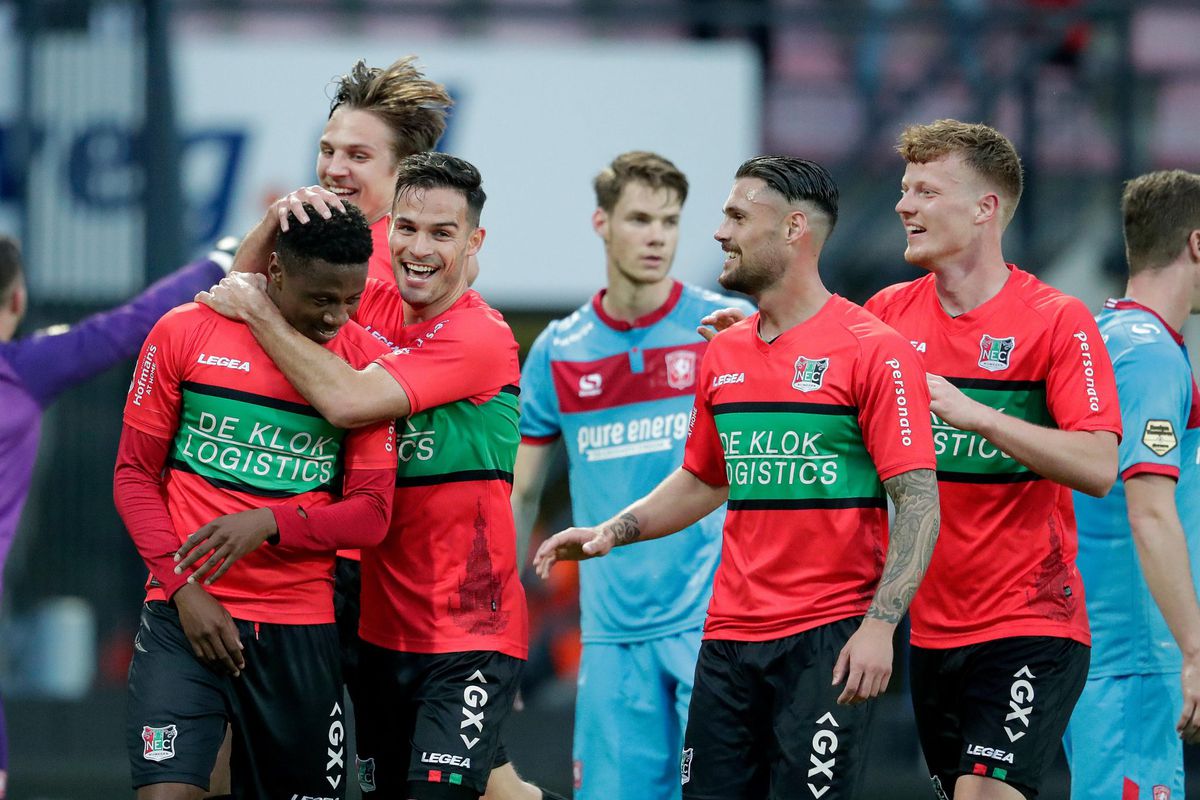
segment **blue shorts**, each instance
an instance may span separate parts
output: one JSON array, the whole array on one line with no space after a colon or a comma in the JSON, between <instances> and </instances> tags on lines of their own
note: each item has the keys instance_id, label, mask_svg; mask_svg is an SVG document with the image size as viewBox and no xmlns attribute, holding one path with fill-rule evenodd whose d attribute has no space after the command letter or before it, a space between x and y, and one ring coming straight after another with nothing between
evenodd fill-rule
<instances>
[{"instance_id":1,"label":"blue shorts","mask_svg":"<svg viewBox=\"0 0 1200 800\"><path fill-rule=\"evenodd\" d=\"M1142 800L1184 800L1184 766L1182 744L1174 728L1182 712L1182 693L1179 673L1162 674L1104 677L1087 680L1064 737L1064 745L1071 772L1071 800L1137 799Z\"/></svg>"},{"instance_id":2,"label":"blue shorts","mask_svg":"<svg viewBox=\"0 0 1200 800\"><path fill-rule=\"evenodd\" d=\"M676 800L681 797L680 755L702 632L697 629L662 638L630 644L587 643L583 646L578 683L573 750L575 800Z\"/></svg>"}]
</instances>

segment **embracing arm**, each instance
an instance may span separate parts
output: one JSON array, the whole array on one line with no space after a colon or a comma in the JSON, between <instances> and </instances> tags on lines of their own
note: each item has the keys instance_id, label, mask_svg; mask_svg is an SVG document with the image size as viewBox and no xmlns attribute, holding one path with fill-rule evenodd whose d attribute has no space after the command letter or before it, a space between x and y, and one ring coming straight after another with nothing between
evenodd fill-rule
<instances>
[{"instance_id":1,"label":"embracing arm","mask_svg":"<svg viewBox=\"0 0 1200 800\"><path fill-rule=\"evenodd\" d=\"M360 371L297 331L289 324L266 294L264 276L233 273L210 291L197 294L197 300L212 307L224 316L245 321L262 347L296 390L327 420L335 426L348 429L410 415L411 403L403 387L384 369L375 362Z\"/></svg>"},{"instance_id":2,"label":"embracing arm","mask_svg":"<svg viewBox=\"0 0 1200 800\"><path fill-rule=\"evenodd\" d=\"M1142 472L1125 480L1127 512L1142 572L1153 597L1182 653L1183 659L1182 675L1184 709L1176 728L1187 742L1194 743L1200 740L1200 615L1184 532L1175 503L1176 481L1167 476Z\"/></svg>"},{"instance_id":3,"label":"embracing arm","mask_svg":"<svg viewBox=\"0 0 1200 800\"><path fill-rule=\"evenodd\" d=\"M1115 481L1117 472L1118 437L1110 431L1061 430L1039 426L1006 414L969 398L942 377L929 374L928 381L931 398L931 411L944 421L962 430L977 433L1038 475L1076 490L1098 497L1105 496Z\"/></svg>"},{"instance_id":4,"label":"embracing arm","mask_svg":"<svg viewBox=\"0 0 1200 800\"><path fill-rule=\"evenodd\" d=\"M693 524L720 506L728 497L728 485L712 486L702 481L683 467L677 469L648 494L605 523L592 528L570 528L556 534L541 545L533 561L540 577L547 577L550 569L557 560L579 560L606 555L613 547L669 535Z\"/></svg>"}]
</instances>

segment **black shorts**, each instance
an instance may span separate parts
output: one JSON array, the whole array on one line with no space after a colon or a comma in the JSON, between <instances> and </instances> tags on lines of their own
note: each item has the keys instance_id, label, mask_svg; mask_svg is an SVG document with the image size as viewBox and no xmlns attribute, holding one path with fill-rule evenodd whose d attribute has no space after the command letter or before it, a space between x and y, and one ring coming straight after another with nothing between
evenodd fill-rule
<instances>
[{"instance_id":1,"label":"black shorts","mask_svg":"<svg viewBox=\"0 0 1200 800\"><path fill-rule=\"evenodd\" d=\"M844 687L831 685L832 672L840 651L862 621L860 617L835 622L777 640L758 642L707 640L701 644L685 735L681 769L683 796L689 800L780 800L812 795L827 800L857 798L874 702L842 707L835 702Z\"/></svg>"},{"instance_id":2,"label":"black shorts","mask_svg":"<svg viewBox=\"0 0 1200 800\"><path fill-rule=\"evenodd\" d=\"M359 561L338 556L335 561L334 584L334 605L341 655L342 675L352 702L357 704L359 645L358 630L360 614L361 574L361 565Z\"/></svg>"},{"instance_id":3,"label":"black shorts","mask_svg":"<svg viewBox=\"0 0 1200 800\"><path fill-rule=\"evenodd\" d=\"M492 651L428 654L395 652L363 641L360 645L360 676L363 701L356 709L357 771L361 789L383 798L391 797L436 800L443 798L477 798L485 789L499 742L501 727L514 702L524 661Z\"/></svg>"},{"instance_id":4,"label":"black shorts","mask_svg":"<svg viewBox=\"0 0 1200 800\"><path fill-rule=\"evenodd\" d=\"M237 679L216 672L197 660L182 629L176 608L161 601L144 605L129 676L126 736L134 788L158 783L177 782L206 788L227 724L232 724L232 794L238 798L301 797L343 798L345 793L345 732L341 706L342 690L335 625L283 625L235 620L244 649L245 668Z\"/></svg>"},{"instance_id":5,"label":"black shorts","mask_svg":"<svg viewBox=\"0 0 1200 800\"><path fill-rule=\"evenodd\" d=\"M1066 726L1087 679L1091 648L1072 640L1055 637L1032 636L1007 638L950 649L911 648L911 681L914 710L921 743L937 798L953 798L955 780L961 775L980 775L1009 783L1027 798L1037 798L1042 777L1059 751Z\"/></svg>"}]
</instances>

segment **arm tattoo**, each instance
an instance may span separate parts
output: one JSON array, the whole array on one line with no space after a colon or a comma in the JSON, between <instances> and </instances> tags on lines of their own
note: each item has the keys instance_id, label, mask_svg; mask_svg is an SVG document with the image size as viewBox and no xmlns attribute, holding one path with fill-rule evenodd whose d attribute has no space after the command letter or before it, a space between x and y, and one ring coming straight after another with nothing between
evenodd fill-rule
<instances>
[{"instance_id":1,"label":"arm tattoo","mask_svg":"<svg viewBox=\"0 0 1200 800\"><path fill-rule=\"evenodd\" d=\"M642 535L639 521L633 513L624 512L607 527L614 537L614 546L619 546L631 543L640 539Z\"/></svg>"},{"instance_id":2,"label":"arm tattoo","mask_svg":"<svg viewBox=\"0 0 1200 800\"><path fill-rule=\"evenodd\" d=\"M895 518L890 531L888 551L880 583L866 616L897 624L906 611L923 577L930 560L937 537L940 520L939 501L935 474L933 470L921 469L903 473L885 481L884 486L896 508Z\"/></svg>"}]
</instances>

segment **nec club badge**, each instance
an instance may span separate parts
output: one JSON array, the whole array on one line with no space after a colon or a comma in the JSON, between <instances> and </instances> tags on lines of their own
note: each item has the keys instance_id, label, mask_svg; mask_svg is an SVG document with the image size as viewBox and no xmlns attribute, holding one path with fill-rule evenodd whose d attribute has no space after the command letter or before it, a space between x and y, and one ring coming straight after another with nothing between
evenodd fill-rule
<instances>
[{"instance_id":1,"label":"nec club badge","mask_svg":"<svg viewBox=\"0 0 1200 800\"><path fill-rule=\"evenodd\" d=\"M143 757L147 760L158 762L175 757L174 745L177 735L177 728L174 724L161 727L143 726L142 737L144 745Z\"/></svg>"},{"instance_id":2,"label":"nec club badge","mask_svg":"<svg viewBox=\"0 0 1200 800\"><path fill-rule=\"evenodd\" d=\"M1005 371L1010 365L1010 357L1015 345L1015 337L998 338L985 334L980 339L980 354L978 365L989 372Z\"/></svg>"},{"instance_id":3,"label":"nec club badge","mask_svg":"<svg viewBox=\"0 0 1200 800\"><path fill-rule=\"evenodd\" d=\"M830 358L814 359L804 356L799 356L795 363L795 370L792 387L802 392L810 392L821 388L823 381L823 377L830 363Z\"/></svg>"},{"instance_id":4,"label":"nec club badge","mask_svg":"<svg viewBox=\"0 0 1200 800\"><path fill-rule=\"evenodd\" d=\"M687 350L671 351L665 355L668 385L672 388L681 390L691 387L695 384L696 368L696 353Z\"/></svg>"}]
</instances>

